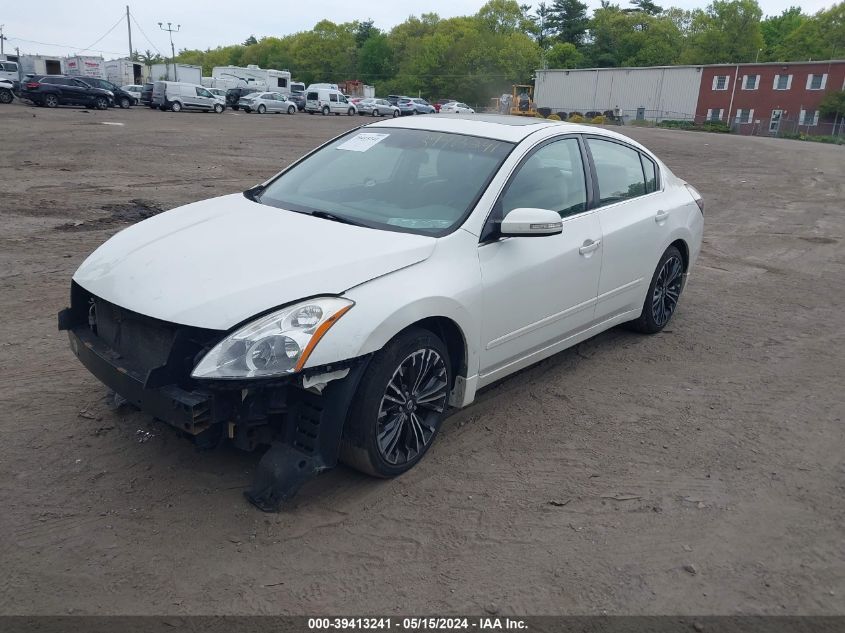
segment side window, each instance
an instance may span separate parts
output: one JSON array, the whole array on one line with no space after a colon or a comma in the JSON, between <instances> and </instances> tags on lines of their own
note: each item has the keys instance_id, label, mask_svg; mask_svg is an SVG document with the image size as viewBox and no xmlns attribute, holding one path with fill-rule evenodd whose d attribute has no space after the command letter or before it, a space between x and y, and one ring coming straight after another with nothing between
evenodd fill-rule
<instances>
[{"instance_id":1,"label":"side window","mask_svg":"<svg viewBox=\"0 0 845 633\"><path fill-rule=\"evenodd\" d=\"M645 193L654 193L657 189L657 169L655 163L645 155L641 154L640 156L645 176Z\"/></svg>"},{"instance_id":2,"label":"side window","mask_svg":"<svg viewBox=\"0 0 845 633\"><path fill-rule=\"evenodd\" d=\"M337 94L332 93L331 95L330 93L330 101L333 102L337 102L338 100L338 98Z\"/></svg>"},{"instance_id":3,"label":"side window","mask_svg":"<svg viewBox=\"0 0 845 633\"><path fill-rule=\"evenodd\" d=\"M563 217L579 213L586 208L586 188L584 171L579 144L575 137L552 142L535 151L519 168L517 173L510 182L501 198L501 218L513 209L523 207L547 209L557 211Z\"/></svg>"},{"instance_id":4,"label":"side window","mask_svg":"<svg viewBox=\"0 0 845 633\"><path fill-rule=\"evenodd\" d=\"M634 149L618 143L590 138L588 142L595 167L599 190L599 202L600 206L643 195L646 191L646 184L639 152Z\"/></svg>"}]
</instances>

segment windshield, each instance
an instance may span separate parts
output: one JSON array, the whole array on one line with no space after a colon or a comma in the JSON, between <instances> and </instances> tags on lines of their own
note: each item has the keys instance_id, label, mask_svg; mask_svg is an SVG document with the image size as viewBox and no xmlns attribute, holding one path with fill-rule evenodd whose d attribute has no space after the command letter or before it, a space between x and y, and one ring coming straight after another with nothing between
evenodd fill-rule
<instances>
[{"instance_id":1,"label":"windshield","mask_svg":"<svg viewBox=\"0 0 845 633\"><path fill-rule=\"evenodd\" d=\"M464 135L396 128L371 128L354 131L332 142L282 174L255 198L261 203L303 213L331 214L342 220L375 228L404 231L429 235L444 235L461 223L513 147L512 143Z\"/></svg>"}]
</instances>

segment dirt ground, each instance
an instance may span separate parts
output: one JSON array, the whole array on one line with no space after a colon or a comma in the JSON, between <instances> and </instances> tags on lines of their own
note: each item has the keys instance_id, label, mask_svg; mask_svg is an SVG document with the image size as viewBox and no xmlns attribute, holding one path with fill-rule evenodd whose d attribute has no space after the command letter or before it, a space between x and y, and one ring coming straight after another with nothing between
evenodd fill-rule
<instances>
[{"instance_id":1,"label":"dirt ground","mask_svg":"<svg viewBox=\"0 0 845 633\"><path fill-rule=\"evenodd\" d=\"M260 455L227 450L203 453L143 413L109 408L104 387L77 362L56 325L56 313L67 304L70 276L87 254L123 226L154 211L248 188L305 151L364 120L346 117L165 113L138 108L105 112L14 106L0 106L0 513L0 614L417 614L845 614L845 450L843 370L845 291L845 148L793 141L625 127L701 191L707 200L706 235L702 254L670 329L650 338L615 329L486 389L475 405L450 417L427 458L411 472L393 481L375 481L342 466L316 479L279 515L259 513L241 497Z\"/></svg>"}]
</instances>

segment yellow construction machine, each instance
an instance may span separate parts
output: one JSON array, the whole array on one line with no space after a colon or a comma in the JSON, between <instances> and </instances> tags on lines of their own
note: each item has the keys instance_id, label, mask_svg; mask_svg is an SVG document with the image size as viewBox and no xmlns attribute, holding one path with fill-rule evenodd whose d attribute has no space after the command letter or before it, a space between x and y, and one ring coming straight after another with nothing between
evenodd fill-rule
<instances>
[{"instance_id":1,"label":"yellow construction machine","mask_svg":"<svg viewBox=\"0 0 845 633\"><path fill-rule=\"evenodd\" d=\"M524 85L516 84L512 86L512 94L510 112L511 115L535 117L537 113L533 97L534 91L534 87L530 85Z\"/></svg>"}]
</instances>

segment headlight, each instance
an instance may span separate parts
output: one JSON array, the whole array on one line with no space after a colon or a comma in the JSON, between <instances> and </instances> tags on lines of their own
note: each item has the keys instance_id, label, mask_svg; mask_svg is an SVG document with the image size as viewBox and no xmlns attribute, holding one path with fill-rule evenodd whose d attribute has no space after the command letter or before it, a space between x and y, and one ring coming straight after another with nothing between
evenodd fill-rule
<instances>
[{"instance_id":1,"label":"headlight","mask_svg":"<svg viewBox=\"0 0 845 633\"><path fill-rule=\"evenodd\" d=\"M318 342L333 324L355 304L351 300L335 297L324 297L305 301L279 310L255 320L226 337L204 356L192 372L193 378L235 379L280 376L300 371Z\"/></svg>"}]
</instances>

